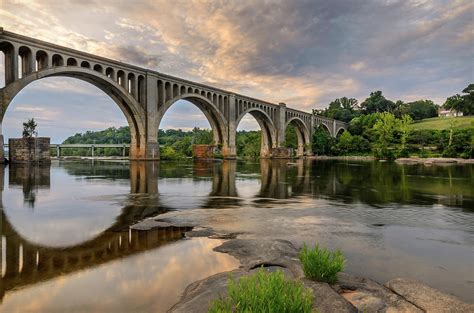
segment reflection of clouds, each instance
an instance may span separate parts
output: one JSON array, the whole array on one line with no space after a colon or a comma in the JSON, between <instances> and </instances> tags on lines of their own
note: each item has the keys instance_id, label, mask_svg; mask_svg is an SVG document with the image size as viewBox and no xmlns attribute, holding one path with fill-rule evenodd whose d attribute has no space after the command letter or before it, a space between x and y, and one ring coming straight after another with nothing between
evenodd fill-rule
<instances>
[{"instance_id":1,"label":"reflection of clouds","mask_svg":"<svg viewBox=\"0 0 474 313\"><path fill-rule=\"evenodd\" d=\"M213 248L219 245L222 241L203 238L197 238L178 242L134 256L111 262L93 269L62 277L21 290L7 293L2 303L2 312L59 312L74 311L101 312L163 312L177 302L184 288L191 283L219 272L231 270L238 267L238 261L229 255L213 252Z\"/></svg>"},{"instance_id":2,"label":"reflection of clouds","mask_svg":"<svg viewBox=\"0 0 474 313\"><path fill-rule=\"evenodd\" d=\"M191 209L199 207L207 201L209 195L212 191L212 180L204 179L182 178L163 178L158 181L159 196L160 206L179 209Z\"/></svg>"},{"instance_id":3,"label":"reflection of clouds","mask_svg":"<svg viewBox=\"0 0 474 313\"><path fill-rule=\"evenodd\" d=\"M105 199L104 195L129 193L129 184L124 185L119 182L100 180L81 180L67 174L61 169L56 169L53 164L50 190L38 189L34 211L24 207L22 190L5 186L3 197L4 210L12 226L27 240L46 246L68 246L83 242L96 236L115 223L115 219L121 212L121 207L114 202Z\"/></svg>"}]
</instances>

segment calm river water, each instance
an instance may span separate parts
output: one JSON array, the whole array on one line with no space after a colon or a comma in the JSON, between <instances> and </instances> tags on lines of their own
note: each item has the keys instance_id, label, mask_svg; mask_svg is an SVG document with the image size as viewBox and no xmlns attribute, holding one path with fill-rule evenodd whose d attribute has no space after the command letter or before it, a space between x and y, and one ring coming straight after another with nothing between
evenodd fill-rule
<instances>
[{"instance_id":1,"label":"calm river water","mask_svg":"<svg viewBox=\"0 0 474 313\"><path fill-rule=\"evenodd\" d=\"M168 162L146 163L74 161L62 162L54 161L49 167L10 166L0 169L1 251L0 312L164 312L177 302L185 287L195 281L216 273L237 268L240 264L232 256L211 251L223 241L206 238L184 238L188 227L143 231L132 230L130 226L147 217L161 215L224 231L240 232L242 238L279 238L292 240L298 245L317 242L328 247L341 249L347 258L347 272L384 282L395 277L408 277L416 279L472 302L474 293L474 165L447 166L400 165L380 162L309 161L265 161L241 163L233 161L176 163Z\"/></svg>"}]
</instances>

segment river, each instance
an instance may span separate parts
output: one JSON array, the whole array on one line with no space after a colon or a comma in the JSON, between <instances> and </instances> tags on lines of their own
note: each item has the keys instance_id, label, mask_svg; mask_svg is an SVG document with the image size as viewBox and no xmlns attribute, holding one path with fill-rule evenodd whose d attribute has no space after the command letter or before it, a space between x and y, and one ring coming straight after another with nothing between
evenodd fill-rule
<instances>
[{"instance_id":1,"label":"river","mask_svg":"<svg viewBox=\"0 0 474 313\"><path fill-rule=\"evenodd\" d=\"M384 282L395 277L410 277L473 303L474 289L474 166L470 164L445 166L403 165L386 162L372 162L299 160L293 163L281 160L251 162L224 161L202 162L143 162L53 161L52 165L32 166L10 165L0 170L1 204L1 255L0 312L164 312L176 302L188 284L216 273L237 268L240 264L232 256L212 251L223 240L206 238L186 238L185 233L194 225L221 231L238 233L240 238L278 238L291 240L297 245L317 243L343 252L347 259L346 272ZM145 230L135 230L130 227L139 221L152 216L181 219L184 226Z\"/></svg>"}]
</instances>

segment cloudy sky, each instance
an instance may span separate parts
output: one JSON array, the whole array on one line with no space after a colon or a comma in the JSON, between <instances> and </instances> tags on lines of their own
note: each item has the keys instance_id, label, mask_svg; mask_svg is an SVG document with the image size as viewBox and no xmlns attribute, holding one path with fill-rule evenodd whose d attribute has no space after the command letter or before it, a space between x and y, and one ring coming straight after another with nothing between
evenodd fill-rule
<instances>
[{"instance_id":1,"label":"cloudy sky","mask_svg":"<svg viewBox=\"0 0 474 313\"><path fill-rule=\"evenodd\" d=\"M474 4L473 0L457 1L390 0L354 1L349 0L311 1L287 0L278 1L260 0L219 1L175 0L155 1L57 0L19 1L0 0L0 25L7 30L196 81L277 103L284 102L290 106L309 111L313 108L323 108L333 99L344 96L365 99L371 91L380 90L390 99L409 101L427 97L441 104L446 97L459 92L474 80ZM20 134L22 120L34 115L40 122L40 134L53 137L55 143L76 132L126 124L123 114L104 94L88 84L71 79L55 78L33 83L15 98L4 119L3 130L6 137ZM180 103L171 108L162 123L161 128L204 126L208 125L197 109L190 109L191 104ZM244 128L256 127L248 118L242 123Z\"/></svg>"}]
</instances>

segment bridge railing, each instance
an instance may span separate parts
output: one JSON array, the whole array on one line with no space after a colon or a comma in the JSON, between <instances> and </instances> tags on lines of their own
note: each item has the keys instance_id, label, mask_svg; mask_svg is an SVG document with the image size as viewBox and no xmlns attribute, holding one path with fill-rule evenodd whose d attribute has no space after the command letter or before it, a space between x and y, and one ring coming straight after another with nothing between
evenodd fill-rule
<instances>
[{"instance_id":1,"label":"bridge railing","mask_svg":"<svg viewBox=\"0 0 474 313\"><path fill-rule=\"evenodd\" d=\"M50 144L50 149L56 151L56 157L61 157L61 151L67 149L87 149L84 151L90 151L93 158L96 153L96 149L107 149L114 148L120 151L123 157L127 156L127 150L130 146L130 144L123 143L125 144ZM9 146L8 144L4 144L5 150L8 150ZM85 156L80 154L76 156Z\"/></svg>"}]
</instances>

